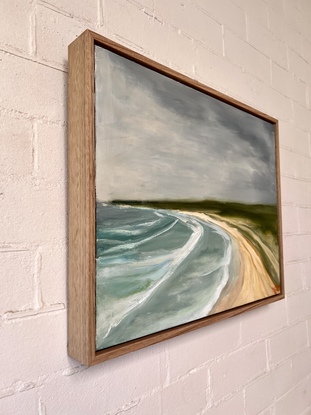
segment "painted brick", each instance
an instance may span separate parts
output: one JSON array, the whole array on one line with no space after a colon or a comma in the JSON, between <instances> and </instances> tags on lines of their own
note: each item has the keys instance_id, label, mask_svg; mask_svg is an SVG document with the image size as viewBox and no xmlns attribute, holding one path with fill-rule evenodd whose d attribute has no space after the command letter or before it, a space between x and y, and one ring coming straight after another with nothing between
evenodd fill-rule
<instances>
[{"instance_id":1,"label":"painted brick","mask_svg":"<svg viewBox=\"0 0 311 415\"><path fill-rule=\"evenodd\" d=\"M287 324L286 315L285 301L282 300L263 307L250 311L242 316L241 321L242 342L246 345L259 339L265 339L269 335L270 335L277 330L284 328Z\"/></svg>"},{"instance_id":2,"label":"painted brick","mask_svg":"<svg viewBox=\"0 0 311 415\"><path fill-rule=\"evenodd\" d=\"M202 369L192 373L178 382L170 385L162 391L162 403L163 413L168 414L188 415L200 413L208 404L206 395L207 381L207 369Z\"/></svg>"},{"instance_id":3,"label":"painted brick","mask_svg":"<svg viewBox=\"0 0 311 415\"><path fill-rule=\"evenodd\" d=\"M307 13L301 13L302 17L302 21L301 26L297 26L297 31L300 31L304 33L304 38L309 38L310 40L310 11ZM302 55L303 57L303 52Z\"/></svg>"},{"instance_id":4,"label":"painted brick","mask_svg":"<svg viewBox=\"0 0 311 415\"><path fill-rule=\"evenodd\" d=\"M303 51L302 55L305 61L306 60L310 65L311 63L311 41L305 38L303 40Z\"/></svg>"},{"instance_id":5,"label":"painted brick","mask_svg":"<svg viewBox=\"0 0 311 415\"><path fill-rule=\"evenodd\" d=\"M46 413L57 414L68 414L73 413L77 415L107 413L109 406L107 402L109 393L113 397L113 391L111 386L107 381L107 376L103 370L99 374L97 370L87 369L72 376L59 376L56 378L45 382L40 389L39 395L42 406Z\"/></svg>"},{"instance_id":6,"label":"painted brick","mask_svg":"<svg viewBox=\"0 0 311 415\"><path fill-rule=\"evenodd\" d=\"M116 41L130 48L135 50L150 58L156 62L168 67L172 66L172 62L175 69L182 73L186 73L192 77L193 77L193 62L195 58L195 49L192 40L182 35L176 30L172 30L172 28L155 18L154 17L152 24L152 31L157 32L156 36L142 38L139 35L139 41L138 45L125 41L125 39L118 36ZM100 30L104 36L111 36L110 31L107 35L105 32L106 26L103 26ZM136 13L144 13L140 10L137 10ZM149 50L139 50L146 47ZM191 57L191 59L187 59L186 55ZM150 19L151 15L146 17Z\"/></svg>"},{"instance_id":7,"label":"painted brick","mask_svg":"<svg viewBox=\"0 0 311 415\"><path fill-rule=\"evenodd\" d=\"M299 231L304 234L307 233L311 233L311 208L305 207L299 207L298 211L299 223Z\"/></svg>"},{"instance_id":8,"label":"painted brick","mask_svg":"<svg viewBox=\"0 0 311 415\"><path fill-rule=\"evenodd\" d=\"M172 2L159 2L155 11L155 16L161 20L173 26L178 22L178 27L176 28L187 35L203 44L204 46L222 56L223 49L222 42L222 27L220 23L210 17L205 13L194 5L188 2L180 3L177 8Z\"/></svg>"},{"instance_id":9,"label":"painted brick","mask_svg":"<svg viewBox=\"0 0 311 415\"><path fill-rule=\"evenodd\" d=\"M309 71L310 70L308 64L308 62L298 55L296 51L290 49L288 52L289 58L289 70L297 76L301 81L306 82L308 81Z\"/></svg>"},{"instance_id":10,"label":"painted brick","mask_svg":"<svg viewBox=\"0 0 311 415\"><path fill-rule=\"evenodd\" d=\"M281 67L286 68L288 67L287 55L287 51L285 42L281 40L277 37L266 27L260 24L255 18L249 17L248 20L248 39L251 44L265 55L271 58L274 62L278 63Z\"/></svg>"},{"instance_id":11,"label":"painted brick","mask_svg":"<svg viewBox=\"0 0 311 415\"><path fill-rule=\"evenodd\" d=\"M169 374L171 380L186 374L192 370L238 347L240 340L240 327L239 317L228 321L224 321L220 323L200 329L188 334L184 335L181 342L179 337L171 340L168 343ZM181 354L189 357L188 358L180 359ZM228 335L230 338L230 342L225 341Z\"/></svg>"},{"instance_id":12,"label":"painted brick","mask_svg":"<svg viewBox=\"0 0 311 415\"><path fill-rule=\"evenodd\" d=\"M298 3L297 1L289 0L284 0L283 3L284 13L288 20L289 21L290 20L295 28L297 30L303 26L304 21L304 17L300 11L299 8Z\"/></svg>"},{"instance_id":13,"label":"painted brick","mask_svg":"<svg viewBox=\"0 0 311 415\"><path fill-rule=\"evenodd\" d=\"M255 80L251 87L253 94L253 100L256 104L257 107L261 108L263 112L268 114L276 118L287 122L293 118L292 100L286 97L266 84L258 80Z\"/></svg>"},{"instance_id":14,"label":"painted brick","mask_svg":"<svg viewBox=\"0 0 311 415\"><path fill-rule=\"evenodd\" d=\"M38 6L36 10L36 27L37 49L37 53L39 57L48 62L52 62L67 66L68 54L68 45L75 40L75 38L79 35L86 29L83 24L69 17L63 15L46 7ZM84 4L86 3L82 2L80 3Z\"/></svg>"},{"instance_id":15,"label":"painted brick","mask_svg":"<svg viewBox=\"0 0 311 415\"><path fill-rule=\"evenodd\" d=\"M19 51L28 52L29 50L31 32L30 28L33 9L32 2L27 0L22 1L18 0L2 0L0 3L0 14L1 18L0 33L0 44L2 48L11 47Z\"/></svg>"},{"instance_id":16,"label":"painted brick","mask_svg":"<svg viewBox=\"0 0 311 415\"><path fill-rule=\"evenodd\" d=\"M49 305L59 303L66 303L67 300L66 295L66 271L62 265L66 262L67 252L65 244L56 246L42 248L40 252L41 257L40 278L41 299L44 305Z\"/></svg>"},{"instance_id":17,"label":"painted brick","mask_svg":"<svg viewBox=\"0 0 311 415\"><path fill-rule=\"evenodd\" d=\"M309 86L307 89L307 99L306 97L307 104L307 108L311 108L311 89Z\"/></svg>"},{"instance_id":18,"label":"painted brick","mask_svg":"<svg viewBox=\"0 0 311 415\"><path fill-rule=\"evenodd\" d=\"M309 87L308 86L307 93L307 108L311 108L311 88Z\"/></svg>"},{"instance_id":19,"label":"painted brick","mask_svg":"<svg viewBox=\"0 0 311 415\"><path fill-rule=\"evenodd\" d=\"M297 166L298 154L297 154L292 151L286 150L281 148L280 153L279 151L280 163L280 167L281 171L284 176L293 177L297 177Z\"/></svg>"},{"instance_id":20,"label":"painted brick","mask_svg":"<svg viewBox=\"0 0 311 415\"><path fill-rule=\"evenodd\" d=\"M256 1L254 4L251 3L247 0L242 0L241 3L242 3L242 7L246 13L247 19L249 15L250 16L251 16L257 20L257 21L263 25L268 27L268 9L267 4L265 1L261 0Z\"/></svg>"},{"instance_id":21,"label":"painted brick","mask_svg":"<svg viewBox=\"0 0 311 415\"><path fill-rule=\"evenodd\" d=\"M305 322L301 322L282 331L278 333L271 337L270 342L270 349L272 362L276 365L279 363L300 352L307 347L307 335L306 324Z\"/></svg>"},{"instance_id":22,"label":"painted brick","mask_svg":"<svg viewBox=\"0 0 311 415\"><path fill-rule=\"evenodd\" d=\"M287 97L291 98L297 102L302 105L306 105L307 91L307 85L296 77L294 74L286 70L273 62L272 63L272 84L274 88Z\"/></svg>"},{"instance_id":23,"label":"painted brick","mask_svg":"<svg viewBox=\"0 0 311 415\"><path fill-rule=\"evenodd\" d=\"M281 187L282 201L284 205L294 205L294 206L302 204L308 204L307 202L309 199L311 203L310 195L307 193L308 189L304 182L291 177L281 176ZM302 192L306 192L303 194Z\"/></svg>"},{"instance_id":24,"label":"painted brick","mask_svg":"<svg viewBox=\"0 0 311 415\"><path fill-rule=\"evenodd\" d=\"M283 5L283 1L281 0L266 0L268 7L272 9L281 12L279 13L283 13L283 9L284 9Z\"/></svg>"},{"instance_id":25,"label":"painted brick","mask_svg":"<svg viewBox=\"0 0 311 415\"><path fill-rule=\"evenodd\" d=\"M212 386L214 401L216 402L222 398L236 391L267 371L267 363L265 342L261 342L253 345L250 345L235 352L218 361L211 365L211 372Z\"/></svg>"},{"instance_id":26,"label":"painted brick","mask_svg":"<svg viewBox=\"0 0 311 415\"><path fill-rule=\"evenodd\" d=\"M296 30L294 26L292 21L286 17L282 11L282 4L278 7L272 8L275 2L270 1L268 4L269 24L270 30L274 32L276 36L283 40L291 49L296 51L298 54L302 54L303 37L300 30Z\"/></svg>"},{"instance_id":27,"label":"painted brick","mask_svg":"<svg viewBox=\"0 0 311 415\"><path fill-rule=\"evenodd\" d=\"M33 308L34 292L33 282L34 264L34 260L35 256L34 252L28 251L0 251L1 282L5 289L0 291L0 314L10 311L15 311L29 309Z\"/></svg>"},{"instance_id":28,"label":"painted brick","mask_svg":"<svg viewBox=\"0 0 311 415\"><path fill-rule=\"evenodd\" d=\"M296 126L305 131L310 131L311 129L311 109L305 107L295 102L293 102L293 109Z\"/></svg>"},{"instance_id":29,"label":"painted brick","mask_svg":"<svg viewBox=\"0 0 311 415\"><path fill-rule=\"evenodd\" d=\"M310 168L309 168L311 160L310 156L307 156L299 155L298 154L296 163L297 169L296 168L297 173L296 174L297 178L310 181L311 179L311 175Z\"/></svg>"},{"instance_id":30,"label":"painted brick","mask_svg":"<svg viewBox=\"0 0 311 415\"><path fill-rule=\"evenodd\" d=\"M234 3L229 1L223 0L212 0L207 2L204 0L194 0L195 5L197 5L200 9L204 10L211 16L223 25L224 25L240 36L246 38L246 23L244 11L238 6ZM227 11L224 14L224 8Z\"/></svg>"},{"instance_id":31,"label":"painted brick","mask_svg":"<svg viewBox=\"0 0 311 415\"><path fill-rule=\"evenodd\" d=\"M23 242L33 242L37 243L46 240L57 243L65 242L66 236L66 196L64 187L46 188L34 188L27 182L21 182L8 185L1 185L0 190L3 194L2 199L0 199L0 208L3 213L0 217L1 234L1 238L0 242L18 243ZM10 208L14 205L14 209Z\"/></svg>"},{"instance_id":32,"label":"painted brick","mask_svg":"<svg viewBox=\"0 0 311 415\"><path fill-rule=\"evenodd\" d=\"M305 155L309 155L309 137L308 132L302 130L296 126L291 123L280 120L279 125L279 137L280 145L297 153Z\"/></svg>"},{"instance_id":33,"label":"painted brick","mask_svg":"<svg viewBox=\"0 0 311 415\"><path fill-rule=\"evenodd\" d=\"M90 382L81 386L80 384L76 385L72 379L65 381L60 378L52 384L45 384L41 393L42 405L46 411L50 411L52 413L71 413L73 410L76 415L81 415L89 413L96 414L100 414L106 407L106 395L102 390L98 390L95 384ZM85 395L85 390L90 390L87 395L87 398ZM136 403L132 402L130 403L133 405ZM67 392L71 389L71 393ZM84 398L80 398L83 396L84 394Z\"/></svg>"},{"instance_id":34,"label":"painted brick","mask_svg":"<svg viewBox=\"0 0 311 415\"><path fill-rule=\"evenodd\" d=\"M23 415L32 415L37 414L38 407L38 403L36 395L35 389L32 389L20 392L19 392L1 399L0 400L0 413L6 415L17 415L21 413L21 410Z\"/></svg>"},{"instance_id":35,"label":"painted brick","mask_svg":"<svg viewBox=\"0 0 311 415\"><path fill-rule=\"evenodd\" d=\"M309 319L307 320L307 324L308 340L308 344L310 348L311 342L311 319Z\"/></svg>"},{"instance_id":36,"label":"painted brick","mask_svg":"<svg viewBox=\"0 0 311 415\"><path fill-rule=\"evenodd\" d=\"M274 413L273 404L271 407L263 411L259 414L257 415L274 415Z\"/></svg>"},{"instance_id":37,"label":"painted brick","mask_svg":"<svg viewBox=\"0 0 311 415\"><path fill-rule=\"evenodd\" d=\"M177 41L176 48L179 41L187 48L189 49L189 53L193 53L193 46L191 42L183 36L178 36L177 32L171 29L171 27L156 19L154 19L153 25L153 29L157 34L157 36L154 36L148 39L148 48L150 51L150 57L157 62L164 65L170 67L172 46ZM192 64L191 67L187 61L187 67L189 66L188 72L190 73L192 70ZM180 72L182 69L180 67Z\"/></svg>"},{"instance_id":38,"label":"painted brick","mask_svg":"<svg viewBox=\"0 0 311 415\"><path fill-rule=\"evenodd\" d=\"M298 384L300 381L310 375L311 371L311 348L309 348L296 355L292 358L292 363L293 377L294 385Z\"/></svg>"},{"instance_id":39,"label":"painted brick","mask_svg":"<svg viewBox=\"0 0 311 415\"><path fill-rule=\"evenodd\" d=\"M306 290L307 289L311 289L311 261L309 260L302 264L303 273L303 277Z\"/></svg>"},{"instance_id":40,"label":"painted brick","mask_svg":"<svg viewBox=\"0 0 311 415\"><path fill-rule=\"evenodd\" d=\"M298 212L298 208L294 206L282 206L282 229L283 233L288 234L297 234L299 231Z\"/></svg>"},{"instance_id":41,"label":"painted brick","mask_svg":"<svg viewBox=\"0 0 311 415\"><path fill-rule=\"evenodd\" d=\"M152 10L154 9L154 1L152 0L132 0L134 4L135 3L140 8Z\"/></svg>"},{"instance_id":42,"label":"painted brick","mask_svg":"<svg viewBox=\"0 0 311 415\"><path fill-rule=\"evenodd\" d=\"M148 392L159 388L160 384L159 361L158 347L154 346L104 363L66 376L67 370L63 371L63 376L58 376L50 381L47 381L40 390L40 398L50 414L69 414L73 413L78 415L89 414L115 413L122 412L122 408L126 409L136 405L140 398ZM72 365L78 363L72 360ZM88 391L86 400L85 391Z\"/></svg>"},{"instance_id":43,"label":"painted brick","mask_svg":"<svg viewBox=\"0 0 311 415\"><path fill-rule=\"evenodd\" d=\"M288 204L300 205L311 206L311 191L310 186L306 183L297 179L289 178L283 176L281 179L281 189L282 199L283 203Z\"/></svg>"},{"instance_id":44,"label":"painted brick","mask_svg":"<svg viewBox=\"0 0 311 415\"><path fill-rule=\"evenodd\" d=\"M66 158L67 154L67 139L66 137L67 131L64 126L50 123L38 123L36 127L37 131L37 140L36 144L37 158L37 175L39 179L47 180L51 182L62 183L66 182L67 170L66 166L67 162Z\"/></svg>"},{"instance_id":45,"label":"painted brick","mask_svg":"<svg viewBox=\"0 0 311 415\"><path fill-rule=\"evenodd\" d=\"M284 255L287 261L292 261L305 260L310 258L309 248L311 241L311 235L285 235L283 242L284 251Z\"/></svg>"},{"instance_id":46,"label":"painted brick","mask_svg":"<svg viewBox=\"0 0 311 415\"><path fill-rule=\"evenodd\" d=\"M81 373L89 378L92 382L96 381L96 377L104 370L106 378L104 389L99 382L99 389L107 391L107 410L111 411L123 405L136 400L140 397L146 395L148 392L158 390L161 386L163 382L162 377L162 373L163 369L160 357L160 352L162 349L162 345L155 345L104 363L104 365L99 365L95 374L89 371ZM118 394L113 393L117 384L119 389Z\"/></svg>"},{"instance_id":47,"label":"painted brick","mask_svg":"<svg viewBox=\"0 0 311 415\"><path fill-rule=\"evenodd\" d=\"M285 285L286 294L289 294L293 292L297 292L302 290L303 288L302 264L298 262L299 263L285 263L284 267L284 271Z\"/></svg>"},{"instance_id":48,"label":"painted brick","mask_svg":"<svg viewBox=\"0 0 311 415\"><path fill-rule=\"evenodd\" d=\"M5 376L0 378L0 389L7 388L18 381L26 383L32 382L35 385L39 378L50 374L66 367L68 359L66 352L67 333L66 332L66 313L64 311L56 313L38 315L36 318L28 318L11 321L3 325L1 337L2 339L1 344L0 365Z\"/></svg>"},{"instance_id":49,"label":"painted brick","mask_svg":"<svg viewBox=\"0 0 311 415\"><path fill-rule=\"evenodd\" d=\"M288 362L283 365L278 367L273 371L268 373L263 377L251 385L246 388L246 406L249 414L259 414L273 403L274 400L279 398L291 389L293 382L293 376L291 362Z\"/></svg>"},{"instance_id":50,"label":"painted brick","mask_svg":"<svg viewBox=\"0 0 311 415\"><path fill-rule=\"evenodd\" d=\"M63 72L48 67L19 57L4 53L0 51L0 60L2 60L0 67L0 78L7 81L2 84L0 100L0 106L27 114L31 116L46 117L51 119L64 121L66 108L65 92L66 76Z\"/></svg>"},{"instance_id":51,"label":"painted brick","mask_svg":"<svg viewBox=\"0 0 311 415\"><path fill-rule=\"evenodd\" d=\"M199 81L217 90L246 103L251 104L252 94L250 87L255 79L250 75L242 71L242 68L232 63L228 60L213 53L202 46L197 46L197 55L195 63L195 74ZM228 78L228 73L230 73L230 78Z\"/></svg>"},{"instance_id":52,"label":"painted brick","mask_svg":"<svg viewBox=\"0 0 311 415\"><path fill-rule=\"evenodd\" d=\"M103 4L103 21L100 29L106 31L109 38L112 34L116 34L117 41L141 53L143 50L145 55L148 55L150 48L148 42L149 37L148 34L154 31L154 19L152 14L146 11L133 2L125 2L121 0L117 0L115 1L105 1Z\"/></svg>"},{"instance_id":53,"label":"painted brick","mask_svg":"<svg viewBox=\"0 0 311 415\"><path fill-rule=\"evenodd\" d=\"M32 171L33 167L32 163L33 159L32 148L33 131L31 122L25 119L20 119L4 116L0 116L0 173L4 175L3 177L13 175L29 175Z\"/></svg>"},{"instance_id":54,"label":"painted brick","mask_svg":"<svg viewBox=\"0 0 311 415\"><path fill-rule=\"evenodd\" d=\"M275 405L275 415L292 415L296 413L299 414L306 408L309 407L309 412L310 410L311 383L311 378L308 378L297 386L297 387L281 398Z\"/></svg>"},{"instance_id":55,"label":"painted brick","mask_svg":"<svg viewBox=\"0 0 311 415\"><path fill-rule=\"evenodd\" d=\"M242 392L238 393L228 400L222 402L216 407L213 406L207 413L207 414L214 415L226 415L239 414L243 414L244 412L244 397Z\"/></svg>"},{"instance_id":56,"label":"painted brick","mask_svg":"<svg viewBox=\"0 0 311 415\"><path fill-rule=\"evenodd\" d=\"M308 0L299 0L298 4L297 5L298 10L302 13L302 15L307 17L307 18L311 17L311 15L310 4Z\"/></svg>"},{"instance_id":57,"label":"painted brick","mask_svg":"<svg viewBox=\"0 0 311 415\"><path fill-rule=\"evenodd\" d=\"M303 318L310 317L311 315L310 305L311 301L311 290L306 290L308 291L303 291L289 296L286 300L288 315L289 322L290 324L298 320L302 320Z\"/></svg>"},{"instance_id":58,"label":"painted brick","mask_svg":"<svg viewBox=\"0 0 311 415\"><path fill-rule=\"evenodd\" d=\"M86 2L76 2L76 0L65 0L67 1L59 0L44 0L44 6L53 8L60 12L74 16L86 21L90 22L94 24L97 20L98 12L97 8L98 4L97 5L97 0L89 0Z\"/></svg>"},{"instance_id":59,"label":"painted brick","mask_svg":"<svg viewBox=\"0 0 311 415\"><path fill-rule=\"evenodd\" d=\"M171 68L188 76L193 77L193 63L196 57L196 51L192 40L184 36L176 31L171 31L169 38L170 46L171 49L169 54L170 60L170 66Z\"/></svg>"},{"instance_id":60,"label":"painted brick","mask_svg":"<svg viewBox=\"0 0 311 415\"><path fill-rule=\"evenodd\" d=\"M127 408L126 406L125 411L126 415L136 415L157 414L161 414L162 407L161 400L161 396L159 392L158 392L154 395L141 398L132 405L130 404Z\"/></svg>"},{"instance_id":61,"label":"painted brick","mask_svg":"<svg viewBox=\"0 0 311 415\"><path fill-rule=\"evenodd\" d=\"M224 43L225 47L225 55L227 59L242 67L244 70L257 78L262 80L268 83L270 80L270 64L269 59L257 50L252 46L243 40L239 38L228 30L226 30L225 33Z\"/></svg>"}]
</instances>

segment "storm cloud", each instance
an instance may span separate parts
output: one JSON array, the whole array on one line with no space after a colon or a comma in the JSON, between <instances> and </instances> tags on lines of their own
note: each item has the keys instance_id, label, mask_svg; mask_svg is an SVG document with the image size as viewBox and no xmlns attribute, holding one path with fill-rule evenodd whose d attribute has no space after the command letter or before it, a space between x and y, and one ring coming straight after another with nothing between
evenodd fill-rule
<instances>
[{"instance_id":1,"label":"storm cloud","mask_svg":"<svg viewBox=\"0 0 311 415\"><path fill-rule=\"evenodd\" d=\"M95 88L96 94L96 192L97 200L108 202L115 199L130 200L170 200L183 199L200 200L207 199L253 203L276 204L275 153L274 124L264 120L124 58L97 46L96 48Z\"/></svg>"}]
</instances>

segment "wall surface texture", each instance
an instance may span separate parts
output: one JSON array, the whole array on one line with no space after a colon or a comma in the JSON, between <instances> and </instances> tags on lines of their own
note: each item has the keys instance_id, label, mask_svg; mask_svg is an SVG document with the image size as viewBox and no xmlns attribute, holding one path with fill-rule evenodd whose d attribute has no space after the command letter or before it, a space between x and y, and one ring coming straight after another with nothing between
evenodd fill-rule
<instances>
[{"instance_id":1,"label":"wall surface texture","mask_svg":"<svg viewBox=\"0 0 311 415\"><path fill-rule=\"evenodd\" d=\"M0 0L0 53L0 259L1 279L0 302L0 413L4 415L204 415L311 415L311 135L311 4L309 0L22 0ZM67 356L66 345L67 189L66 164L67 104L67 46L87 27L140 53L279 119L286 299L265 307L90 368L85 368Z\"/></svg>"}]
</instances>

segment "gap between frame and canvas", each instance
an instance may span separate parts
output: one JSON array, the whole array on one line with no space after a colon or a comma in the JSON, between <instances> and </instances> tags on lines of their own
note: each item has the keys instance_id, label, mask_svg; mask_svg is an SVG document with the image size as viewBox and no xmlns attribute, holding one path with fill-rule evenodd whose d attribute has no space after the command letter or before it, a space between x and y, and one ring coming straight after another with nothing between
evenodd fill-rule
<instances>
[{"instance_id":1,"label":"gap between frame and canvas","mask_svg":"<svg viewBox=\"0 0 311 415\"><path fill-rule=\"evenodd\" d=\"M69 118L68 137L68 163L69 191L68 199L69 213L68 303L68 354L86 365L92 365L173 337L236 315L241 313L284 298L284 287L282 263L282 232L281 227L279 163L277 161L277 188L279 228L280 274L281 292L276 295L244 305L198 320L175 327L122 344L102 350L96 352L95 339L95 182L95 174L94 87L94 45L103 45L108 49L191 87L215 97L227 103L274 124L276 133L275 137L276 159L279 159L278 138L278 124L277 120L225 96L220 93L133 52L129 51L121 46L90 31L86 31L69 46L69 83L68 114Z\"/></svg>"}]
</instances>

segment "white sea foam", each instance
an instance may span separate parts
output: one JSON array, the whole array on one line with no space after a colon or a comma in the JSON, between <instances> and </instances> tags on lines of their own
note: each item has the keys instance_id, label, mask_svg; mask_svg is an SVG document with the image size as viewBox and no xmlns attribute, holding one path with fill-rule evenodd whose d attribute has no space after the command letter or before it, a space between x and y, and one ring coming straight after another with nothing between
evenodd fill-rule
<instances>
[{"instance_id":1,"label":"white sea foam","mask_svg":"<svg viewBox=\"0 0 311 415\"><path fill-rule=\"evenodd\" d=\"M190 238L184 247L178 251L175 251L174 254L175 259L171 263L168 271L161 279L154 283L150 289L144 293L145 295L138 294L135 299L131 299L127 307L121 306L119 309L119 316L118 319L114 313L114 320L113 324L110 324L107 333L101 338L103 339L107 337L111 329L116 326L131 312L139 306L145 303L158 288L162 284L174 273L177 267L188 255L192 247L196 244L198 240L201 235L196 231ZM154 260L158 261L159 257Z\"/></svg>"},{"instance_id":2,"label":"white sea foam","mask_svg":"<svg viewBox=\"0 0 311 415\"><path fill-rule=\"evenodd\" d=\"M190 237L183 247L175 251L174 252L174 258L171 262L167 273L160 279L154 283L144 295L138 294L128 302L126 307L124 303L117 308L120 310L114 310L114 314L113 323L110 324L105 334L101 333L101 339L105 339L108 335L112 328L116 326L134 309L147 301L147 300L158 288L162 284L173 274L182 261L184 261L200 239L204 232L202 225L195 219L185 217L185 215L170 215L178 218L168 227L164 230L135 244L126 244L122 245L122 251L125 245L127 250L135 247L142 243L155 238L166 232L170 229L180 220L186 224L191 229L192 233ZM103 314L100 319L102 322L108 320L103 318ZM111 252L112 248L107 250ZM159 258L155 258L156 262Z\"/></svg>"},{"instance_id":3,"label":"white sea foam","mask_svg":"<svg viewBox=\"0 0 311 415\"><path fill-rule=\"evenodd\" d=\"M112 329L119 326L121 322L135 310L140 310L140 307L145 307L145 303L154 295L165 282L176 276L176 270L186 261L190 254L194 255L195 250L199 252L203 235L206 244L207 235L204 230L211 229L225 241L225 251L223 256L218 258L218 262L209 266L208 270L200 274L200 278L207 278L219 270L223 271L218 273L222 277L208 299L204 298L204 292L200 297L200 301L196 302L194 297L194 306L192 311L182 310L181 315L187 312L186 321L190 321L207 315L216 303L229 278L229 268L232 250L230 237L221 229L211 223L207 223L193 216L173 211L157 211L153 210L153 214L161 218L171 217L175 220L160 231L139 241L123 244L121 251L119 246L114 248L107 249L105 253L107 259L117 257L118 251L122 259L122 252L130 252L144 243L166 234L168 238L172 236L170 232L179 223L188 229L188 235L182 247L161 254L157 252L152 256L138 260L134 258L119 261L121 269L116 262L111 261L109 267L109 259L107 266L97 271L97 282L112 280L119 275L131 275L131 270L140 269L143 275L145 270L146 277L150 282L149 288L125 298L121 298L116 301L105 301L105 309L97 309L97 342L99 348L106 347L105 340L109 335ZM168 315L166 328L171 327L169 319L173 320ZM114 255L108 256L115 249Z\"/></svg>"},{"instance_id":4,"label":"white sea foam","mask_svg":"<svg viewBox=\"0 0 311 415\"><path fill-rule=\"evenodd\" d=\"M171 224L170 224L163 229L155 233L148 237L146 237L141 240L136 242L126 243L119 245L115 247L109 248L105 251L108 253L119 251L127 250L135 248L138 246L143 244L156 238L172 229L178 221L176 220Z\"/></svg>"}]
</instances>

